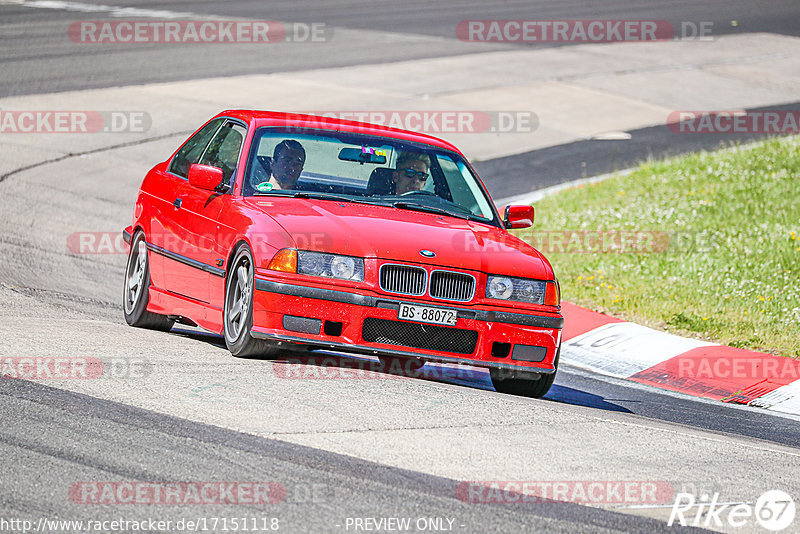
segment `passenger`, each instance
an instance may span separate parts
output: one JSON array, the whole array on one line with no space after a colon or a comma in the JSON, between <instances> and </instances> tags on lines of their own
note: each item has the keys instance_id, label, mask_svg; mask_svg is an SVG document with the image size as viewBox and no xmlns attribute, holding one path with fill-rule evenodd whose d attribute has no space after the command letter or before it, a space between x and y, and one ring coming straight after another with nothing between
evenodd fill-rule
<instances>
[{"instance_id":1,"label":"passenger","mask_svg":"<svg viewBox=\"0 0 800 534\"><path fill-rule=\"evenodd\" d=\"M394 182L396 195L401 195L413 191L421 190L425 185L429 176L429 171L431 163L430 157L426 154L415 152L400 152L397 159L396 168L392 174L392 178Z\"/></svg>"},{"instance_id":2,"label":"passenger","mask_svg":"<svg viewBox=\"0 0 800 534\"><path fill-rule=\"evenodd\" d=\"M306 157L305 151L302 145L296 140L287 139L282 141L275 147L272 158L260 156L257 158L264 171L263 176L256 180L254 184L255 189L259 191L269 191L273 189L294 189L303 169Z\"/></svg>"}]
</instances>

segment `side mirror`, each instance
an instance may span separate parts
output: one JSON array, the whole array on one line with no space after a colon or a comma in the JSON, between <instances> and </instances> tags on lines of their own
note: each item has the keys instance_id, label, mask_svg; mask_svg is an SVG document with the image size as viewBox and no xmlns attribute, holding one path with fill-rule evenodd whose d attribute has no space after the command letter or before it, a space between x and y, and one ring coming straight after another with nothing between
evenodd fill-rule
<instances>
[{"instance_id":1,"label":"side mirror","mask_svg":"<svg viewBox=\"0 0 800 534\"><path fill-rule=\"evenodd\" d=\"M504 227L511 229L516 229L527 228L533 226L535 211L532 206L522 205L510 205L505 207L504 216Z\"/></svg>"},{"instance_id":2,"label":"side mirror","mask_svg":"<svg viewBox=\"0 0 800 534\"><path fill-rule=\"evenodd\" d=\"M219 168L207 165L195 164L191 164L188 175L188 182L194 186L204 190L214 191L221 183L223 179L223 171Z\"/></svg>"}]
</instances>

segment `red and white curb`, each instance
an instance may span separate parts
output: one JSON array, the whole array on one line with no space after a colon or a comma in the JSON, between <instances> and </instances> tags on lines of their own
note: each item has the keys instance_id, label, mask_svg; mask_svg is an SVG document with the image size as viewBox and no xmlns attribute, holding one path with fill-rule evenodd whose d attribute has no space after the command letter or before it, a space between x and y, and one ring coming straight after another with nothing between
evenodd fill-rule
<instances>
[{"instance_id":1,"label":"red and white curb","mask_svg":"<svg viewBox=\"0 0 800 534\"><path fill-rule=\"evenodd\" d=\"M564 301L561 308L565 318L562 338L561 361L572 366L669 390L720 401L748 405L800 416L800 361L792 359L690 339L659 331L588 310Z\"/></svg>"}]
</instances>

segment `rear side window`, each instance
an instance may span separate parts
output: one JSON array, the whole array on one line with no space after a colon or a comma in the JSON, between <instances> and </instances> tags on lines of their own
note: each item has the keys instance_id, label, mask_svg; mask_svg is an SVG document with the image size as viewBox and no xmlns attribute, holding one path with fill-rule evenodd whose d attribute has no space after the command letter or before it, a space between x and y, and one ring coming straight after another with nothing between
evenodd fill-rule
<instances>
[{"instance_id":1,"label":"rear side window","mask_svg":"<svg viewBox=\"0 0 800 534\"><path fill-rule=\"evenodd\" d=\"M195 134L183 145L174 158L169 168L170 172L187 179L189 167L194 163L198 163L206 147L224 120L221 117L210 122Z\"/></svg>"}]
</instances>

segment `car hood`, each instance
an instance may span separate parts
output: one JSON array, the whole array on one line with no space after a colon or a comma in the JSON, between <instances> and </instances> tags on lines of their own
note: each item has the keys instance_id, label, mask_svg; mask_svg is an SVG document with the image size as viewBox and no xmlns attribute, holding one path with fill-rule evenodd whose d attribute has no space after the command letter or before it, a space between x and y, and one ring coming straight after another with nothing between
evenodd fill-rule
<instances>
[{"instance_id":1,"label":"car hood","mask_svg":"<svg viewBox=\"0 0 800 534\"><path fill-rule=\"evenodd\" d=\"M489 225L448 216L443 216L384 206L312 199L251 197L244 200L247 204L275 220L293 239L297 248L368 258L446 266L498 274L544 279L552 279L552 270L546 259L532 247L502 229ZM434 258L426 258L421 253L422 249L436 253Z\"/></svg>"}]
</instances>

